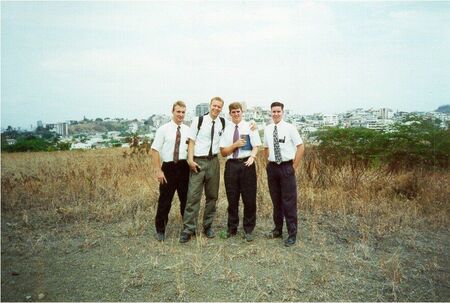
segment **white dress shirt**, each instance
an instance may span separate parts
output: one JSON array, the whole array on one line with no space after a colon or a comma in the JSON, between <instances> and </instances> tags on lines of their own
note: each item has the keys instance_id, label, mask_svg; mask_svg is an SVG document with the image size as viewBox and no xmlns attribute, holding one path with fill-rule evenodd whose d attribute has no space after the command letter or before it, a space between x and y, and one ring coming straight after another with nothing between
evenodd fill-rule
<instances>
[{"instance_id":1,"label":"white dress shirt","mask_svg":"<svg viewBox=\"0 0 450 303\"><path fill-rule=\"evenodd\" d=\"M173 158L175 145L177 129L178 125L172 120L158 128L156 132L154 140L152 144L151 148L159 152L161 158L163 162L169 162L173 161ZM181 124L180 129L181 137L179 151L179 160L187 160L187 143L189 131L189 127L185 124Z\"/></svg>"},{"instance_id":2,"label":"white dress shirt","mask_svg":"<svg viewBox=\"0 0 450 303\"><path fill-rule=\"evenodd\" d=\"M210 148L211 142L211 133L212 119L209 114L204 116L203 117L203 122L199 131L197 127L198 123L198 116L192 122L190 129L189 139L195 140L194 156L200 157L201 156L208 156ZM222 134L222 123L219 117L215 118L214 131L214 135L212 147L212 154L214 155L218 154L219 150L219 145ZM229 120L225 119L225 126L229 124Z\"/></svg>"},{"instance_id":3,"label":"white dress shirt","mask_svg":"<svg viewBox=\"0 0 450 303\"><path fill-rule=\"evenodd\" d=\"M259 134L257 130L251 132L250 124L243 120L238 124L239 139L241 135L250 135L250 142L252 146L261 146L261 140ZM236 124L230 122L226 127L223 135L220 142L220 147L226 147L230 146L234 143L233 138L234 140L234 133ZM242 148L239 148L239 152L237 158L245 158L250 156L252 151L250 150L242 150ZM226 157L229 159L233 159L233 153Z\"/></svg>"},{"instance_id":4,"label":"white dress shirt","mask_svg":"<svg viewBox=\"0 0 450 303\"><path fill-rule=\"evenodd\" d=\"M297 146L303 144L303 141L294 125L293 125L282 120L277 124L277 129L282 160L283 162L295 159L296 150ZM269 161L276 162L275 157L273 141L274 123L266 126L264 132L264 147L269 149Z\"/></svg>"}]
</instances>

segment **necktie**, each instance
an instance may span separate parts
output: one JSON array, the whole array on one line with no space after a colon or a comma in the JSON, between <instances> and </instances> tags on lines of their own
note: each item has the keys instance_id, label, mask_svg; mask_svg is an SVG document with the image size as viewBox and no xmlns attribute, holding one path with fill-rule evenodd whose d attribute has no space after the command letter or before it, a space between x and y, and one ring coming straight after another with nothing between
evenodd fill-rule
<instances>
[{"instance_id":1,"label":"necktie","mask_svg":"<svg viewBox=\"0 0 450 303\"><path fill-rule=\"evenodd\" d=\"M179 125L177 128L175 144L174 149L173 157L173 161L176 163L179 159L179 150L181 138L180 127Z\"/></svg>"},{"instance_id":2,"label":"necktie","mask_svg":"<svg viewBox=\"0 0 450 303\"><path fill-rule=\"evenodd\" d=\"M275 157L275 161L278 165L279 164L282 162L282 158L281 153L279 141L277 129L277 128L276 124L274 127L273 138L274 149Z\"/></svg>"},{"instance_id":3,"label":"necktie","mask_svg":"<svg viewBox=\"0 0 450 303\"><path fill-rule=\"evenodd\" d=\"M212 121L211 134L211 139L210 148L209 152L208 157L212 157L212 148L214 136L214 127L215 121Z\"/></svg>"},{"instance_id":4,"label":"necktie","mask_svg":"<svg viewBox=\"0 0 450 303\"><path fill-rule=\"evenodd\" d=\"M239 141L239 136L238 125L235 125L235 128L233 138L233 143L237 141L238 139ZM239 153L239 148L238 148L233 151L233 158L237 158Z\"/></svg>"}]
</instances>

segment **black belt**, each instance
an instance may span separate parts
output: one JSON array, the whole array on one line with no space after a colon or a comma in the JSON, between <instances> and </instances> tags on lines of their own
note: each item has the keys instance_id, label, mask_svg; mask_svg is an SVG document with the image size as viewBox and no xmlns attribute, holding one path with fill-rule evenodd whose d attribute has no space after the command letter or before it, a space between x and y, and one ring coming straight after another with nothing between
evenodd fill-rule
<instances>
[{"instance_id":1,"label":"black belt","mask_svg":"<svg viewBox=\"0 0 450 303\"><path fill-rule=\"evenodd\" d=\"M275 164L278 165L289 164L293 164L293 160L289 160L287 161L282 161L282 162L278 164L278 163L273 161L269 161L269 163Z\"/></svg>"},{"instance_id":2,"label":"black belt","mask_svg":"<svg viewBox=\"0 0 450 303\"><path fill-rule=\"evenodd\" d=\"M246 157L244 158L232 158L227 160L227 161L238 162L245 162L251 157Z\"/></svg>"},{"instance_id":3,"label":"black belt","mask_svg":"<svg viewBox=\"0 0 450 303\"><path fill-rule=\"evenodd\" d=\"M169 164L175 164L184 162L188 161L186 159L182 159L180 160L176 161L178 162L172 161L165 161L162 163Z\"/></svg>"},{"instance_id":4,"label":"black belt","mask_svg":"<svg viewBox=\"0 0 450 303\"><path fill-rule=\"evenodd\" d=\"M217 157L217 154L213 154L215 155L207 156L194 156L194 158L201 159L209 159L209 160L214 158Z\"/></svg>"}]
</instances>

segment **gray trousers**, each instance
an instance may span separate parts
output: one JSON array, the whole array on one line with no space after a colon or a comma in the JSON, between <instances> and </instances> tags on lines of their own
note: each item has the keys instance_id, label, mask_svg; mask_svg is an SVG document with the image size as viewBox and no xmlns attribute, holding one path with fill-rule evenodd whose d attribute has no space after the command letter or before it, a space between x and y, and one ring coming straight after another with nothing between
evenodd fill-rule
<instances>
[{"instance_id":1,"label":"gray trousers","mask_svg":"<svg viewBox=\"0 0 450 303\"><path fill-rule=\"evenodd\" d=\"M218 195L220 178L220 164L217 156L209 160L207 159L202 159L194 157L194 161L198 163L201 168L200 172L195 173L190 171L189 185L186 206L183 220L184 222L183 231L192 235L196 230L198 221L198 217L200 208L200 204L203 188L205 193L206 199L203 217L203 229L211 228L216 211L216 204L218 199Z\"/></svg>"}]
</instances>

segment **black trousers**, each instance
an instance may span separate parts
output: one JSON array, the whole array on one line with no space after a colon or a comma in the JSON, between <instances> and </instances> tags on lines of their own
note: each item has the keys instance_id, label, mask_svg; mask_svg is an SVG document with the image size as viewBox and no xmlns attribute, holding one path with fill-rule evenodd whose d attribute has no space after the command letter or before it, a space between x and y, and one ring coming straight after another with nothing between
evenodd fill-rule
<instances>
[{"instance_id":1,"label":"black trousers","mask_svg":"<svg viewBox=\"0 0 450 303\"><path fill-rule=\"evenodd\" d=\"M176 163L172 162L163 162L162 169L167 180L166 184L160 184L159 188L160 194L158 201L155 223L156 231L164 233L165 232L165 228L168 222L168 215L170 211L175 191L177 191L180 202L180 208L181 216L183 216L186 204L189 179L189 167L186 160L181 160Z\"/></svg>"},{"instance_id":2,"label":"black trousers","mask_svg":"<svg viewBox=\"0 0 450 303\"><path fill-rule=\"evenodd\" d=\"M273 220L275 225L275 229L282 231L283 223L283 219L285 219L287 229L289 236L296 236L298 220L297 215L297 189L295 172L291 161L280 163L279 165L273 162L269 162L267 166L267 173L269 190L273 205Z\"/></svg>"},{"instance_id":3,"label":"black trousers","mask_svg":"<svg viewBox=\"0 0 450 303\"><path fill-rule=\"evenodd\" d=\"M233 232L237 230L239 223L239 199L242 194L244 209L243 228L246 233L251 233L255 227L256 221L256 197L257 185L255 163L250 166L245 166L244 161L240 160L229 159L226 163L224 177L226 191L228 202L228 229Z\"/></svg>"}]
</instances>

